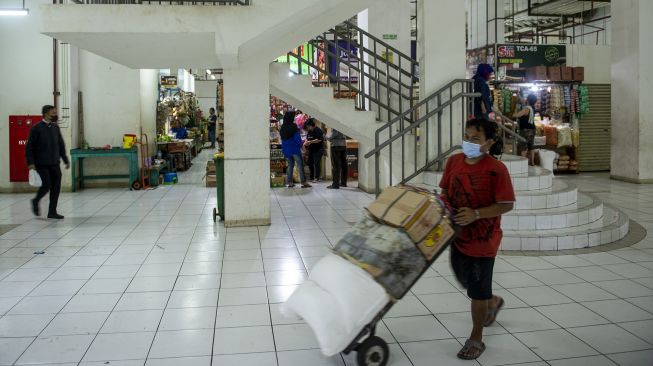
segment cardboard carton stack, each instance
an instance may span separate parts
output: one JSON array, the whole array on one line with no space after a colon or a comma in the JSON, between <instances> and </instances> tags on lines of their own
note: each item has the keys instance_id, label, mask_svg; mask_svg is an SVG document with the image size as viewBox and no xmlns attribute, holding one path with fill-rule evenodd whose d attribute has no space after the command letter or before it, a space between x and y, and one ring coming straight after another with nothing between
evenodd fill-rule
<instances>
[{"instance_id":1,"label":"cardboard carton stack","mask_svg":"<svg viewBox=\"0 0 653 366\"><path fill-rule=\"evenodd\" d=\"M206 187L216 187L217 183L216 176L216 171L215 164L213 160L209 160L211 161L207 161L206 174Z\"/></svg>"}]
</instances>

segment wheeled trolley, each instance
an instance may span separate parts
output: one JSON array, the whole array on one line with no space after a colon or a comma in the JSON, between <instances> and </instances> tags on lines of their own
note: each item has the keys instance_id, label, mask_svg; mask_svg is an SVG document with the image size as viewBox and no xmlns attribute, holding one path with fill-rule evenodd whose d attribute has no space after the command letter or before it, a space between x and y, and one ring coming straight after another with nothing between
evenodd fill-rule
<instances>
[{"instance_id":1,"label":"wheeled trolley","mask_svg":"<svg viewBox=\"0 0 653 366\"><path fill-rule=\"evenodd\" d=\"M354 351L357 352L357 364L360 366L384 366L388 363L390 354L388 345L385 340L376 335L376 331L377 323L381 321L390 310L403 296L396 301L391 301L379 312L374 317L364 329L357 335L343 352L345 354L349 354ZM440 247L437 253L432 259L427 262L428 264L412 284L403 295L405 296L410 290L430 268L440 256L453 242L457 235L455 235ZM454 226L454 230L458 233L459 228Z\"/></svg>"}]
</instances>

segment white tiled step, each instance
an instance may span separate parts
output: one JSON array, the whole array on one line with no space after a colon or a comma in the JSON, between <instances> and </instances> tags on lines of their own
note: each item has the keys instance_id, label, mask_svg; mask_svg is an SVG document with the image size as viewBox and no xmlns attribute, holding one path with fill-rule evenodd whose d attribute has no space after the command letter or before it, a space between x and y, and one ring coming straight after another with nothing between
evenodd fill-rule
<instances>
[{"instance_id":1,"label":"white tiled step","mask_svg":"<svg viewBox=\"0 0 653 366\"><path fill-rule=\"evenodd\" d=\"M616 209L606 205L604 209L604 215L602 219L594 223L561 230L534 230L529 232L525 231L504 231L504 236L501 246L501 250L523 250L550 251L592 247L611 243L623 239L627 234L629 230L629 219L624 213Z\"/></svg>"},{"instance_id":2,"label":"white tiled step","mask_svg":"<svg viewBox=\"0 0 653 366\"><path fill-rule=\"evenodd\" d=\"M502 221L502 229L507 230L535 230L540 229L545 230L569 228L588 224L599 220L603 215L603 205L602 201L594 197L583 194L578 194L578 202L565 206L544 209L514 210L503 216Z\"/></svg>"},{"instance_id":3,"label":"white tiled step","mask_svg":"<svg viewBox=\"0 0 653 366\"><path fill-rule=\"evenodd\" d=\"M516 203L515 208L520 210L535 209L545 209L566 206L576 203L578 198L578 189L574 184L561 179L554 179L550 189L531 191L520 191L516 192Z\"/></svg>"},{"instance_id":4,"label":"white tiled step","mask_svg":"<svg viewBox=\"0 0 653 366\"><path fill-rule=\"evenodd\" d=\"M528 173L528 159L524 158L524 157L507 154L505 154L500 159L508 169L509 173L512 175L523 174Z\"/></svg>"},{"instance_id":5,"label":"white tiled step","mask_svg":"<svg viewBox=\"0 0 653 366\"><path fill-rule=\"evenodd\" d=\"M550 189L552 188L553 180L553 175L550 171L536 167L529 167L529 170L528 174L519 174L511 176L514 190L518 192L521 191L536 191ZM438 187L443 173L441 172L429 172L424 172L424 184Z\"/></svg>"}]
</instances>

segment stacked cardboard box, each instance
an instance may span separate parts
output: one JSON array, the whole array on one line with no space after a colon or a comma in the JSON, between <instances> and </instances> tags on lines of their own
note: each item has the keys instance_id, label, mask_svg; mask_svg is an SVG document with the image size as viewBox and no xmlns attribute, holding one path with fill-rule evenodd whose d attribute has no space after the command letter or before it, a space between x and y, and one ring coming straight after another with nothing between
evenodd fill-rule
<instances>
[{"instance_id":1,"label":"stacked cardboard box","mask_svg":"<svg viewBox=\"0 0 653 366\"><path fill-rule=\"evenodd\" d=\"M209 160L211 161L207 161L206 174L206 187L216 187L217 183L216 175L216 171L215 164L213 160Z\"/></svg>"}]
</instances>

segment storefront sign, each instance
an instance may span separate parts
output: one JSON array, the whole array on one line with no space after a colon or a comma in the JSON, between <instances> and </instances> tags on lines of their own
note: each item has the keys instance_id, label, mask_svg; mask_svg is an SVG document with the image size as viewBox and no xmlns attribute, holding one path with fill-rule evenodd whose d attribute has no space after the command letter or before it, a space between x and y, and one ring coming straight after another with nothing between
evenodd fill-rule
<instances>
[{"instance_id":1,"label":"storefront sign","mask_svg":"<svg viewBox=\"0 0 653 366\"><path fill-rule=\"evenodd\" d=\"M396 40L397 38L397 34L383 34L383 39L386 40Z\"/></svg>"},{"instance_id":2,"label":"storefront sign","mask_svg":"<svg viewBox=\"0 0 653 366\"><path fill-rule=\"evenodd\" d=\"M178 80L177 76L161 76L160 79L160 83L162 87L175 88L176 88L178 84Z\"/></svg>"},{"instance_id":3,"label":"storefront sign","mask_svg":"<svg viewBox=\"0 0 653 366\"><path fill-rule=\"evenodd\" d=\"M339 40L338 43L339 58L341 62L338 65L338 60L334 56L329 57L329 72L333 75L339 75L340 80L354 83L358 82L358 72L346 64L348 63L355 67L358 65L358 48L353 44L344 40ZM336 49L335 45L329 44L329 52L336 54Z\"/></svg>"},{"instance_id":4,"label":"storefront sign","mask_svg":"<svg viewBox=\"0 0 653 366\"><path fill-rule=\"evenodd\" d=\"M300 56L302 60L307 62L302 62L301 71L299 69L299 60L296 56L292 56L284 55L277 58L277 62L282 63L290 63L290 69L292 72L304 75L308 75L310 71L310 67L308 63L313 61L315 57L314 52L314 48L310 43L306 43L291 51L293 54Z\"/></svg>"},{"instance_id":5,"label":"storefront sign","mask_svg":"<svg viewBox=\"0 0 653 366\"><path fill-rule=\"evenodd\" d=\"M497 58L498 66L505 66L509 65L513 68L525 68L537 66L554 66L566 63L566 46L562 45L535 45L499 44L497 47Z\"/></svg>"}]
</instances>

